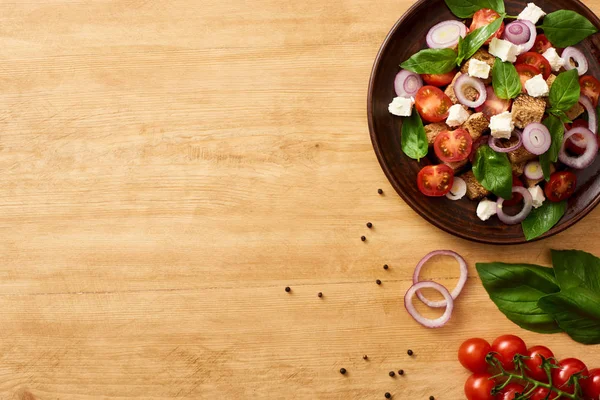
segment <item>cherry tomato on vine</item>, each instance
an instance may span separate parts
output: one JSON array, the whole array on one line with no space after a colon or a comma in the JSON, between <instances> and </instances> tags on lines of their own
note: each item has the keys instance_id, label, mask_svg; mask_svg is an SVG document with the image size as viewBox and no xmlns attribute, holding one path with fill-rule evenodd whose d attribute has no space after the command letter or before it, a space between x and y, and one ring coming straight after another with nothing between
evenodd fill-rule
<instances>
[{"instance_id":1,"label":"cherry tomato on vine","mask_svg":"<svg viewBox=\"0 0 600 400\"><path fill-rule=\"evenodd\" d=\"M514 335L504 335L497 338L492 344L492 351L497 352L496 357L502 364L504 369L508 371L514 370L514 366L513 359L516 354L526 355L527 349L525 342L520 338Z\"/></svg>"},{"instance_id":2,"label":"cherry tomato on vine","mask_svg":"<svg viewBox=\"0 0 600 400\"><path fill-rule=\"evenodd\" d=\"M541 356L547 359L554 357L554 356L551 350L544 346L535 346L528 349L526 355L531 358L524 360L524 363L527 368L525 373L532 378L544 382L548 382L547 372L541 368L542 360ZM553 360L551 360L552 365L557 363Z\"/></svg>"},{"instance_id":3,"label":"cherry tomato on vine","mask_svg":"<svg viewBox=\"0 0 600 400\"><path fill-rule=\"evenodd\" d=\"M496 383L493 379L489 379L493 376L488 373L474 373L469 377L465 383L464 389L467 400L497 400L496 396L492 395L491 392L494 387Z\"/></svg>"},{"instance_id":4,"label":"cherry tomato on vine","mask_svg":"<svg viewBox=\"0 0 600 400\"><path fill-rule=\"evenodd\" d=\"M557 395L554 391L549 397L547 397L550 390L542 387L539 387L539 388L535 390L529 400L544 400L549 399L554 400L552 399L557 399Z\"/></svg>"},{"instance_id":5,"label":"cherry tomato on vine","mask_svg":"<svg viewBox=\"0 0 600 400\"><path fill-rule=\"evenodd\" d=\"M486 355L491 351L491 345L486 340L479 338L472 338L465 341L459 348L458 355L459 362L467 369L472 372L486 372L489 366L485 360Z\"/></svg>"},{"instance_id":6,"label":"cherry tomato on vine","mask_svg":"<svg viewBox=\"0 0 600 400\"><path fill-rule=\"evenodd\" d=\"M587 400L595 400L600 398L600 368L598 369L593 369L589 371L588 378L582 386L584 395Z\"/></svg>"},{"instance_id":7,"label":"cherry tomato on vine","mask_svg":"<svg viewBox=\"0 0 600 400\"><path fill-rule=\"evenodd\" d=\"M554 386L565 392L573 394L574 392L574 386L568 383L569 379L575 374L579 373L583 376L588 376L588 370L585 364L580 360L573 358L568 358L560 361L558 364L559 368L553 369L552 372L552 377ZM586 380L580 379L580 383L582 387L587 384Z\"/></svg>"},{"instance_id":8,"label":"cherry tomato on vine","mask_svg":"<svg viewBox=\"0 0 600 400\"><path fill-rule=\"evenodd\" d=\"M514 400L517 394L522 394L525 392L525 388L521 385L513 382L514 383L509 383L505 388L501 390L497 397L497 400Z\"/></svg>"}]
</instances>

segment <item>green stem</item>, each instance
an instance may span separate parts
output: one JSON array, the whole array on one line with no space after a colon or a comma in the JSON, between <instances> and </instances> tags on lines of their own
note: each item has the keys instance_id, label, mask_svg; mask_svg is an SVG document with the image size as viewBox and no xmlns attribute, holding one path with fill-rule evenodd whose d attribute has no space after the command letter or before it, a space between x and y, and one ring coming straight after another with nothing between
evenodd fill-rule
<instances>
[{"instance_id":1,"label":"green stem","mask_svg":"<svg viewBox=\"0 0 600 400\"><path fill-rule=\"evenodd\" d=\"M505 15L504 18L513 19L518 19L518 16Z\"/></svg>"}]
</instances>

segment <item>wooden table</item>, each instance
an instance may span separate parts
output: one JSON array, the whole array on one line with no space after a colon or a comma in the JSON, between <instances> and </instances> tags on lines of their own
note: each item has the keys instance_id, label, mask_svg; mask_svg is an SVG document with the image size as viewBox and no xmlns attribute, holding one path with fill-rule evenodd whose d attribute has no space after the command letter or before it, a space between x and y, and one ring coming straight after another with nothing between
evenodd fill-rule
<instances>
[{"instance_id":1,"label":"wooden table","mask_svg":"<svg viewBox=\"0 0 600 400\"><path fill-rule=\"evenodd\" d=\"M0 399L32 400L147 399L382 399L387 390L397 399L460 400L467 373L455 361L459 341L476 334L491 340L500 333L519 333L529 342L552 346L559 357L578 356L591 366L600 366L600 348L577 345L564 335L545 336L522 331L503 317L487 297L473 269L474 262L495 260L549 264L549 248L576 248L598 252L600 209L572 229L545 242L513 247L484 246L457 239L429 225L404 204L387 183L372 150L366 122L366 91L373 58L392 24L412 3L407 0L256 1L188 0L6 1L2 2L1 186ZM401 301L417 261L430 249L453 248L469 260L471 277L450 323L442 329L428 330L416 324L405 311ZM452 263L437 263L428 273L453 286L458 273ZM387 371L405 369L405 377L390 378ZM600 0L587 2L600 13Z\"/></svg>"}]
</instances>

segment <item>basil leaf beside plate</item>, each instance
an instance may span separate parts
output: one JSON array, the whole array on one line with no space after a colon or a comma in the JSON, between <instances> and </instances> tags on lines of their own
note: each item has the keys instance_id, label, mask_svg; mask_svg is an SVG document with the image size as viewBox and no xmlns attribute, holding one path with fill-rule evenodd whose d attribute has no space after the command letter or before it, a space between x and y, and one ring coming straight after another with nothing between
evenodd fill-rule
<instances>
[{"instance_id":1,"label":"basil leaf beside plate","mask_svg":"<svg viewBox=\"0 0 600 400\"><path fill-rule=\"evenodd\" d=\"M565 290L579 287L583 287L591 290L600 295L600 258L586 252L575 250L551 250L553 267L557 281L562 290Z\"/></svg>"},{"instance_id":2,"label":"basil leaf beside plate","mask_svg":"<svg viewBox=\"0 0 600 400\"><path fill-rule=\"evenodd\" d=\"M557 203L546 200L539 208L533 209L527 217L522 223L522 228L526 239L531 240L541 236L555 226L565 213L567 206L566 201L559 202Z\"/></svg>"},{"instance_id":3,"label":"basil leaf beside plate","mask_svg":"<svg viewBox=\"0 0 600 400\"><path fill-rule=\"evenodd\" d=\"M484 8L489 8L494 10L501 14L505 13L505 6L503 0L445 0L446 4L453 14L460 18L470 18L477 11Z\"/></svg>"},{"instance_id":4,"label":"basil leaf beside plate","mask_svg":"<svg viewBox=\"0 0 600 400\"><path fill-rule=\"evenodd\" d=\"M502 16L489 24L479 28L466 35L464 39L459 41L458 52L458 56L456 60L456 64L459 65L465 60L474 55L481 47L500 27L503 21L503 17Z\"/></svg>"},{"instance_id":5,"label":"basil leaf beside plate","mask_svg":"<svg viewBox=\"0 0 600 400\"><path fill-rule=\"evenodd\" d=\"M428 141L421 118L416 109L413 109L411 116L403 118L402 122L401 137L401 143L403 152L410 158L418 160L427 155L428 151Z\"/></svg>"},{"instance_id":6,"label":"basil leaf beside plate","mask_svg":"<svg viewBox=\"0 0 600 400\"><path fill-rule=\"evenodd\" d=\"M549 100L551 107L550 112L566 112L577 103L580 97L580 90L579 77L577 69L573 69L559 74L553 83L549 93Z\"/></svg>"},{"instance_id":7,"label":"basil leaf beside plate","mask_svg":"<svg viewBox=\"0 0 600 400\"><path fill-rule=\"evenodd\" d=\"M550 42L556 47L564 48L569 46L573 46L594 33L598 32L597 28L585 17L571 10L561 10L551 13L545 16L541 28L544 32Z\"/></svg>"},{"instance_id":8,"label":"basil leaf beside plate","mask_svg":"<svg viewBox=\"0 0 600 400\"><path fill-rule=\"evenodd\" d=\"M492 84L495 94L502 99L511 99L516 97L521 93L522 89L520 78L515 66L509 62L502 62L500 59L496 58L492 72Z\"/></svg>"},{"instance_id":9,"label":"basil leaf beside plate","mask_svg":"<svg viewBox=\"0 0 600 400\"><path fill-rule=\"evenodd\" d=\"M550 164L557 161L559 152L562 145L564 134L564 124L555 116L551 115L541 122L548 128L551 135L551 145L548 151L540 156L540 162L546 181L550 179Z\"/></svg>"},{"instance_id":10,"label":"basil leaf beside plate","mask_svg":"<svg viewBox=\"0 0 600 400\"><path fill-rule=\"evenodd\" d=\"M473 164L473 172L476 178L481 185L499 197L506 199L512 198L512 169L511 164L506 154L496 152L486 145L478 147Z\"/></svg>"},{"instance_id":11,"label":"basil leaf beside plate","mask_svg":"<svg viewBox=\"0 0 600 400\"><path fill-rule=\"evenodd\" d=\"M424 49L415 54L407 60L403 62L400 66L404 69L420 74L443 74L451 71L455 67L457 54L453 49L449 49Z\"/></svg>"}]
</instances>

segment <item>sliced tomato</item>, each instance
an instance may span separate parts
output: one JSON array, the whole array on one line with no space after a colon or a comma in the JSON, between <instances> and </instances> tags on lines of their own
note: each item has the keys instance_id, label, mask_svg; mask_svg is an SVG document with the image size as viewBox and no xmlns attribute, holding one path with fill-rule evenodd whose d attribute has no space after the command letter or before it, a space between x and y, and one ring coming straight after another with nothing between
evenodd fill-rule
<instances>
[{"instance_id":1,"label":"sliced tomato","mask_svg":"<svg viewBox=\"0 0 600 400\"><path fill-rule=\"evenodd\" d=\"M434 149L435 153L440 160L444 162L456 162L461 161L467 158L471 151L473 142L471 136L466 130L460 128L453 131L442 131L436 138L434 145Z\"/></svg>"},{"instance_id":2,"label":"sliced tomato","mask_svg":"<svg viewBox=\"0 0 600 400\"><path fill-rule=\"evenodd\" d=\"M526 93L525 83L530 79L537 75L541 73L539 69L533 65L525 64L519 64L515 66L515 67L519 75L520 81L521 81L522 91Z\"/></svg>"},{"instance_id":3,"label":"sliced tomato","mask_svg":"<svg viewBox=\"0 0 600 400\"><path fill-rule=\"evenodd\" d=\"M454 179L454 173L453 169L446 165L442 164L441 165L431 166L425 166L419 173L417 179L418 188L426 196L438 197L446 195L452 187Z\"/></svg>"},{"instance_id":4,"label":"sliced tomato","mask_svg":"<svg viewBox=\"0 0 600 400\"><path fill-rule=\"evenodd\" d=\"M566 171L554 172L550 177L550 180L546 183L544 191L547 198L553 202L559 202L568 199L575 191L577 180L576 176L572 172Z\"/></svg>"},{"instance_id":5,"label":"sliced tomato","mask_svg":"<svg viewBox=\"0 0 600 400\"><path fill-rule=\"evenodd\" d=\"M598 104L598 101L600 93L600 81L594 77L589 75L583 75L579 81L581 90L581 94L585 95L590 98L595 108Z\"/></svg>"},{"instance_id":6,"label":"sliced tomato","mask_svg":"<svg viewBox=\"0 0 600 400\"><path fill-rule=\"evenodd\" d=\"M538 34L535 40L533 49L538 53L541 54L545 52L549 48L553 47L552 45L547 38L545 34Z\"/></svg>"},{"instance_id":7,"label":"sliced tomato","mask_svg":"<svg viewBox=\"0 0 600 400\"><path fill-rule=\"evenodd\" d=\"M487 119L490 120L492 116L496 115L509 110L512 102L510 99L501 99L497 97L491 85L486 88L487 95L487 99L482 106L476 108L476 112L482 112Z\"/></svg>"},{"instance_id":8,"label":"sliced tomato","mask_svg":"<svg viewBox=\"0 0 600 400\"><path fill-rule=\"evenodd\" d=\"M583 135L576 133L569 138L566 143L566 148L571 152L577 155L580 155L584 154L586 147L586 141ZM580 119L575 121L571 124L565 124L565 131L578 127L583 127L588 128L588 122L584 120Z\"/></svg>"},{"instance_id":9,"label":"sliced tomato","mask_svg":"<svg viewBox=\"0 0 600 400\"><path fill-rule=\"evenodd\" d=\"M454 78L457 72L455 69L449 72L444 74L423 74L421 75L423 79L427 85L432 85L437 87L441 87L446 86L450 84Z\"/></svg>"},{"instance_id":10,"label":"sliced tomato","mask_svg":"<svg viewBox=\"0 0 600 400\"><path fill-rule=\"evenodd\" d=\"M479 28L487 25L501 17L497 12L491 9L481 9L475 13L469 30L471 32ZM495 37L500 38L504 32L505 26L503 21L500 27L484 44L489 44L494 36Z\"/></svg>"},{"instance_id":11,"label":"sliced tomato","mask_svg":"<svg viewBox=\"0 0 600 400\"><path fill-rule=\"evenodd\" d=\"M428 85L420 88L417 93L415 99L415 104L418 111L422 118L428 122L440 122L446 120L449 113L449 109L452 105L452 102L446 94L438 88L430 85Z\"/></svg>"},{"instance_id":12,"label":"sliced tomato","mask_svg":"<svg viewBox=\"0 0 600 400\"><path fill-rule=\"evenodd\" d=\"M504 201L504 206L513 206L518 204L523 200L523 196L521 194L517 193L513 193L511 199L507 200ZM520 177L515 174L513 174L513 187L516 186L523 187L524 185Z\"/></svg>"},{"instance_id":13,"label":"sliced tomato","mask_svg":"<svg viewBox=\"0 0 600 400\"><path fill-rule=\"evenodd\" d=\"M542 74L544 79L548 78L552 70L550 65L547 59L540 54L536 52L527 52L517 57L516 64L525 64L532 65L539 69Z\"/></svg>"}]
</instances>

